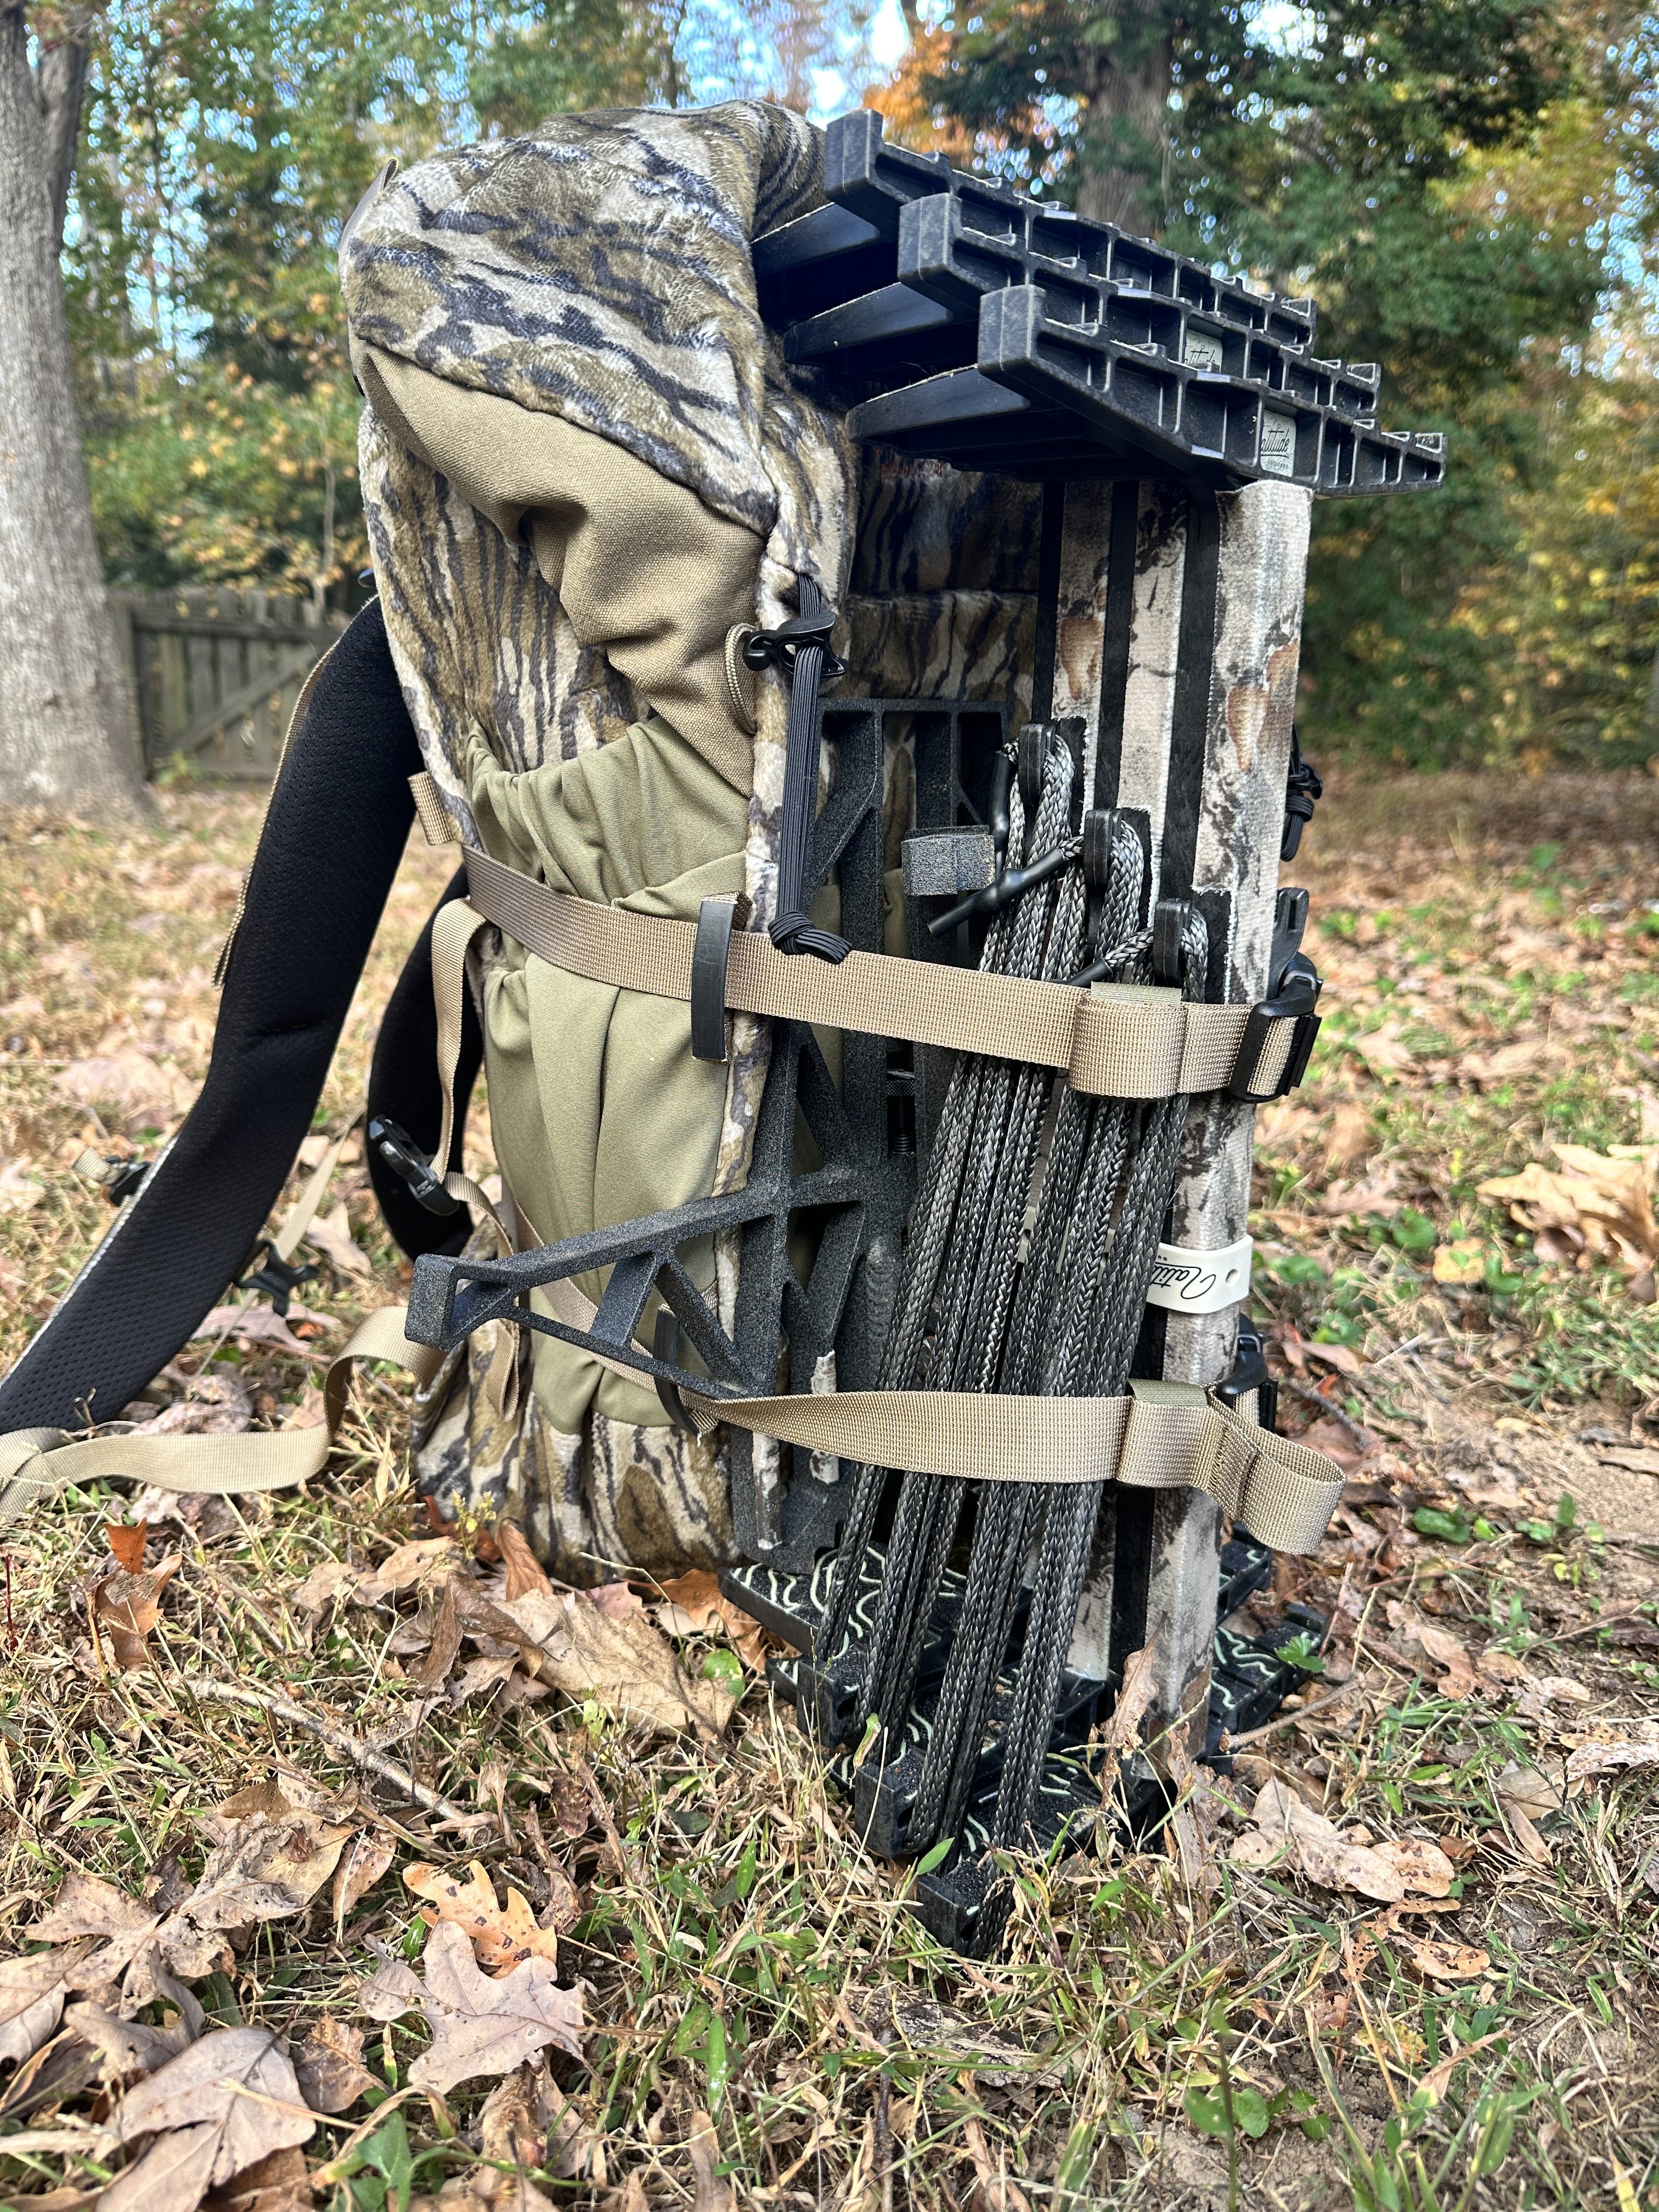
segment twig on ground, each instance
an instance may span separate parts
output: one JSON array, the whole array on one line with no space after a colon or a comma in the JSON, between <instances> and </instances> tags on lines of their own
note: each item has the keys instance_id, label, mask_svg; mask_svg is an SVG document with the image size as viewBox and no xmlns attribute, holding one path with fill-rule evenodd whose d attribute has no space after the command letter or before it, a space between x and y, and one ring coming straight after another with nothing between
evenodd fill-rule
<instances>
[{"instance_id":1,"label":"twig on ground","mask_svg":"<svg viewBox=\"0 0 1659 2212\"><path fill-rule=\"evenodd\" d=\"M404 1796L447 1822L465 1828L491 1825L491 1815L469 1814L340 1726L313 1717L288 1701L267 1696L246 1686L196 1675L185 1678L191 1695L202 1699L228 1703L264 1712L308 1732L339 1756L386 1781Z\"/></svg>"},{"instance_id":2,"label":"twig on ground","mask_svg":"<svg viewBox=\"0 0 1659 2212\"><path fill-rule=\"evenodd\" d=\"M1307 1403L1318 1407L1322 1412L1331 1416L1349 1432L1364 1450L1374 1440L1372 1431L1346 1412L1340 1405L1326 1396L1316 1388L1288 1376L1280 1378L1280 1385Z\"/></svg>"},{"instance_id":3,"label":"twig on ground","mask_svg":"<svg viewBox=\"0 0 1659 2212\"><path fill-rule=\"evenodd\" d=\"M1230 1753L1292 1725L1346 1697L1357 1685L1351 1680L1305 1705L1283 1712L1275 1719L1229 1740L1228 1748Z\"/></svg>"}]
</instances>

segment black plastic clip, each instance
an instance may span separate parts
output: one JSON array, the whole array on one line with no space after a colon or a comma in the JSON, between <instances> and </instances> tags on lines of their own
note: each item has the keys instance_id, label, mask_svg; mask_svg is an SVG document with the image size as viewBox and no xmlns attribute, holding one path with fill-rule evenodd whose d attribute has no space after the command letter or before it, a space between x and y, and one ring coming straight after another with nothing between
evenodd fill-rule
<instances>
[{"instance_id":1,"label":"black plastic clip","mask_svg":"<svg viewBox=\"0 0 1659 2212\"><path fill-rule=\"evenodd\" d=\"M1281 860L1289 861L1297 855L1303 830L1312 819L1316 804L1322 794L1322 781L1312 764L1301 755L1297 732L1293 725L1287 779L1285 821L1281 841Z\"/></svg>"},{"instance_id":2,"label":"black plastic clip","mask_svg":"<svg viewBox=\"0 0 1659 2212\"><path fill-rule=\"evenodd\" d=\"M726 985L730 943L733 929L746 925L750 904L744 893L736 898L705 897L701 905L692 957L690 993L690 1040L693 1056L699 1060L723 1064L727 1060Z\"/></svg>"},{"instance_id":3,"label":"black plastic clip","mask_svg":"<svg viewBox=\"0 0 1659 2212\"><path fill-rule=\"evenodd\" d=\"M381 1158L405 1184L415 1199L427 1212L440 1217L451 1216L462 1210L462 1203L445 1188L441 1171L424 1157L405 1129L388 1117L376 1117L368 1123L368 1140Z\"/></svg>"},{"instance_id":4,"label":"black plastic clip","mask_svg":"<svg viewBox=\"0 0 1659 2212\"><path fill-rule=\"evenodd\" d=\"M1153 908L1152 963L1155 983L1164 988L1182 988L1185 978L1185 938L1197 912L1192 902L1185 899L1160 899Z\"/></svg>"},{"instance_id":5,"label":"black plastic clip","mask_svg":"<svg viewBox=\"0 0 1659 2212\"><path fill-rule=\"evenodd\" d=\"M301 1284L315 1279L319 1271L313 1263L296 1265L281 1259L270 1239L261 1238L255 1243L235 1287L269 1294L275 1313L284 1319L289 1312L292 1293ZM262 1254L265 1256L256 1268Z\"/></svg>"},{"instance_id":6,"label":"black plastic clip","mask_svg":"<svg viewBox=\"0 0 1659 2212\"><path fill-rule=\"evenodd\" d=\"M1309 960L1298 953L1291 960L1280 981L1276 994L1253 1007L1242 1037L1234 1072L1224 1094L1234 1099L1260 1104L1286 1095L1302 1081L1322 1020L1315 1008L1322 984ZM1261 1063L1278 1023L1289 1019L1295 1026L1281 1074L1270 1088L1260 1088Z\"/></svg>"},{"instance_id":7,"label":"black plastic clip","mask_svg":"<svg viewBox=\"0 0 1659 2212\"><path fill-rule=\"evenodd\" d=\"M665 1304L659 1308L653 1328L653 1357L665 1365L672 1366L678 1364L679 1325L672 1311ZM653 1377L657 1395L673 1426L695 1436L696 1428L686 1411L677 1384L660 1373Z\"/></svg>"},{"instance_id":8,"label":"black plastic clip","mask_svg":"<svg viewBox=\"0 0 1659 2212\"><path fill-rule=\"evenodd\" d=\"M1268 1375L1263 1337L1252 1323L1240 1320L1234 1364L1227 1376L1213 1389L1212 1396L1235 1413L1243 1400L1255 1393L1257 1424L1266 1431L1277 1433L1278 1381Z\"/></svg>"},{"instance_id":9,"label":"black plastic clip","mask_svg":"<svg viewBox=\"0 0 1659 2212\"><path fill-rule=\"evenodd\" d=\"M817 612L797 614L773 630L754 630L742 645L742 658L748 667L757 672L775 665L793 678L798 654L804 648L816 645L823 653L820 682L828 682L845 672L846 662L831 650L830 641L838 617L836 609L826 605Z\"/></svg>"}]
</instances>

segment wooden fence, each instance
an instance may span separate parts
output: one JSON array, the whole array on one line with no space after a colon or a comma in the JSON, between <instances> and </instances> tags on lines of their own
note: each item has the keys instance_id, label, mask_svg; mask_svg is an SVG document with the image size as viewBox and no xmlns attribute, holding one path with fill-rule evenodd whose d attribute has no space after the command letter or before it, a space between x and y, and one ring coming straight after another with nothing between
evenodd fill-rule
<instances>
[{"instance_id":1,"label":"wooden fence","mask_svg":"<svg viewBox=\"0 0 1659 2212\"><path fill-rule=\"evenodd\" d=\"M113 601L132 665L148 775L180 759L198 773L247 781L268 782L274 774L294 706L310 668L344 627L343 616L319 617L309 597L222 588L189 588L155 594L116 594Z\"/></svg>"}]
</instances>

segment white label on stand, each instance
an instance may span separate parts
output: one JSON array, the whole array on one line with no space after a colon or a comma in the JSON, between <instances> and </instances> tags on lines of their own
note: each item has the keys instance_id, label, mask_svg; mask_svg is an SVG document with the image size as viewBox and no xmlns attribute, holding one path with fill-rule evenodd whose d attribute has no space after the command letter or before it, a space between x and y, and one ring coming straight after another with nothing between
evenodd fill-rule
<instances>
[{"instance_id":1,"label":"white label on stand","mask_svg":"<svg viewBox=\"0 0 1659 2212\"><path fill-rule=\"evenodd\" d=\"M1189 327L1185 338L1184 358L1186 364L1205 372L1220 372L1224 366L1224 344L1221 337Z\"/></svg>"},{"instance_id":2,"label":"white label on stand","mask_svg":"<svg viewBox=\"0 0 1659 2212\"><path fill-rule=\"evenodd\" d=\"M1216 1312L1243 1300L1249 1295L1253 1243L1249 1236L1225 1248L1206 1252L1160 1242L1147 1295L1147 1303L1172 1311L1201 1315Z\"/></svg>"},{"instance_id":3,"label":"white label on stand","mask_svg":"<svg viewBox=\"0 0 1659 2212\"><path fill-rule=\"evenodd\" d=\"M1265 410L1261 422L1260 447L1260 465L1263 472L1288 478L1295 473L1297 426L1296 418Z\"/></svg>"}]
</instances>

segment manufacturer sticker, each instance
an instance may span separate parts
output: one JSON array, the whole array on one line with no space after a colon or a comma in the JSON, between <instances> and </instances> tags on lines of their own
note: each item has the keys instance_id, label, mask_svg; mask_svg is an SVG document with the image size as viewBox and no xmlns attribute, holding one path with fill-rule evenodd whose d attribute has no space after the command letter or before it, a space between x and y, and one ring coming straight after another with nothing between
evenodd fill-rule
<instances>
[{"instance_id":1,"label":"manufacturer sticker","mask_svg":"<svg viewBox=\"0 0 1659 2212\"><path fill-rule=\"evenodd\" d=\"M1295 418L1271 412L1264 412L1261 429L1260 465L1264 473L1287 477L1295 473L1297 425Z\"/></svg>"}]
</instances>

